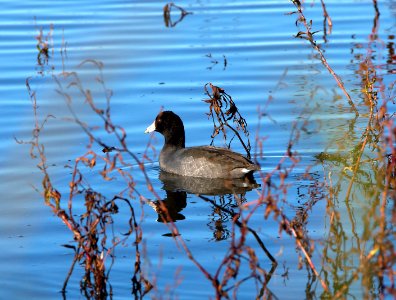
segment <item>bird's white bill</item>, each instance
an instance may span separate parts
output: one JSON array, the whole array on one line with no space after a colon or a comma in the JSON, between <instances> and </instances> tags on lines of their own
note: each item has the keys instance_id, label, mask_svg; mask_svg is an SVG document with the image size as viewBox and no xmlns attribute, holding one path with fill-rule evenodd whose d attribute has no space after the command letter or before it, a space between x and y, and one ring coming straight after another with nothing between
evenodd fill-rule
<instances>
[{"instance_id":1,"label":"bird's white bill","mask_svg":"<svg viewBox=\"0 0 396 300\"><path fill-rule=\"evenodd\" d=\"M155 131L156 127L155 126L155 121L148 127L147 128L144 133L150 133L154 131Z\"/></svg>"}]
</instances>

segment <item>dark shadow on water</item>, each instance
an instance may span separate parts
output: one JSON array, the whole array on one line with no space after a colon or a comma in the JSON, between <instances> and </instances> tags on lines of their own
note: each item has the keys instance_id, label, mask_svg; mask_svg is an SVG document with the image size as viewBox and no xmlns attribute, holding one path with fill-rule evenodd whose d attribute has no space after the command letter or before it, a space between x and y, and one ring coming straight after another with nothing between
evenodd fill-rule
<instances>
[{"instance_id":1,"label":"dark shadow on water","mask_svg":"<svg viewBox=\"0 0 396 300\"><path fill-rule=\"evenodd\" d=\"M187 205L187 193L180 191L166 191L166 198L160 201L152 201L148 203L158 214L157 222L163 223L165 221L167 222L172 221L174 222L186 219L184 215L180 213ZM161 206L164 205L165 209ZM165 212L163 211L167 211L167 215Z\"/></svg>"},{"instance_id":2,"label":"dark shadow on water","mask_svg":"<svg viewBox=\"0 0 396 300\"><path fill-rule=\"evenodd\" d=\"M181 176L161 171L159 177L159 178L163 183L163 189L169 191L183 191L192 194L210 195L243 194L260 186L253 178L247 177L240 179L223 179L201 178Z\"/></svg>"},{"instance_id":3,"label":"dark shadow on water","mask_svg":"<svg viewBox=\"0 0 396 300\"><path fill-rule=\"evenodd\" d=\"M185 216L181 212L187 205L187 194L214 196L229 196L238 195L235 199L242 199L247 192L259 187L261 186L252 178L248 177L241 179L216 179L189 177L168 173L161 170L159 177L163 184L163 188L166 192L166 198L160 201L151 201L147 203L158 213L157 222L174 222L184 220Z\"/></svg>"}]
</instances>

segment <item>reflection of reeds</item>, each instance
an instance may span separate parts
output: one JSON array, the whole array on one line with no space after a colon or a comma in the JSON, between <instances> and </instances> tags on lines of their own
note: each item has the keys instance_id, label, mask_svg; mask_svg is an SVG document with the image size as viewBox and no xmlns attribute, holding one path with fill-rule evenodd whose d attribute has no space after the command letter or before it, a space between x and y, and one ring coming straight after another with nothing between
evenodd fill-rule
<instances>
[{"instance_id":1,"label":"reflection of reeds","mask_svg":"<svg viewBox=\"0 0 396 300\"><path fill-rule=\"evenodd\" d=\"M54 51L53 46L53 32L54 28L52 24L51 23L49 32L45 36L43 31L43 27L38 28L38 34L36 37L37 43L36 47L38 51L37 60L38 65L42 67L46 66L48 63L50 56L50 52L51 52L52 56Z\"/></svg>"},{"instance_id":2,"label":"reflection of reeds","mask_svg":"<svg viewBox=\"0 0 396 300\"><path fill-rule=\"evenodd\" d=\"M95 164L95 154L91 157L85 156L76 159L72 174L72 179L70 183L70 192L66 209L61 201L62 195L53 185L48 171L48 165L44 146L40 141L40 135L50 116L45 117L41 122L37 110L37 103L36 94L32 89L28 78L26 83L32 103L35 119L35 126L32 140L28 142L31 146L31 154L33 158L39 158L38 166L44 175L42 183L45 202L70 230L73 234L77 245L64 245L65 247L73 249L75 253L72 264L61 291L65 292L70 277L77 262L84 266L85 274L81 282L81 289L88 298L95 296L101 298L108 296L110 286L108 280L109 272L114 261L113 252L116 246L126 241L133 231L135 234L136 245L139 245L139 229L133 208L128 199L116 196L109 200L96 191L85 187L80 169L84 167L92 168ZM131 215L129 222L129 230L119 237L107 237L113 229L114 217L118 211L122 202L130 209ZM75 216L74 209L82 196L85 207L85 211L78 220ZM106 261L111 260L110 264ZM146 285L147 290L150 287Z\"/></svg>"},{"instance_id":3,"label":"reflection of reeds","mask_svg":"<svg viewBox=\"0 0 396 300\"><path fill-rule=\"evenodd\" d=\"M31 158L38 158L39 162L38 167L43 173L43 194L45 202L70 230L73 234L76 244L65 245L65 247L73 249L75 253L73 261L63 286L64 293L71 275L77 262L84 266L85 274L81 281L81 290L88 297L103 298L111 294L111 286L109 282L109 274L114 261L113 253L115 248L126 241L133 232L135 236L135 243L136 258L134 274L132 278L134 294L142 296L152 288L150 283L142 274L140 266L141 258L139 247L142 233L132 205L129 199L124 197L120 194L108 199L90 187L83 175L82 169L87 168L91 169L95 167L98 160L102 160L104 164L104 169L100 172L105 180L109 180L112 172L117 171L126 180L132 196L134 189L134 182L132 177L117 165L126 165L119 150L113 155L110 150L115 147L108 147L93 135L90 127L85 127L84 123L80 121L74 113L71 106L72 96L63 90L62 80L72 77L69 87L78 87L85 97L86 101L97 114L103 117L104 125L107 132L115 135L122 146L126 146L125 141L125 133L122 128L114 125L110 119L109 102L111 93L106 90L107 104L107 109L101 110L95 106L88 90L84 89L76 73L63 73L57 77L54 74L53 78L58 84L60 93L64 95L74 116L74 121L81 125L90 138L89 149L95 140L107 150L104 155L96 153L91 149L83 156L76 158L72 171L68 201L64 203L60 192L53 186L51 178L48 172L48 164L44 146L40 141L40 136L52 115L47 116L41 122L38 114L36 92L32 89L30 77L25 81L32 103L35 123L32 140L28 142L31 146ZM115 219L120 207L130 209L129 229L121 235L117 236L112 235ZM84 203L85 211L76 218L76 210L81 212L80 202ZM105 83L98 78L100 84ZM101 65L97 63L99 70Z\"/></svg>"},{"instance_id":4,"label":"reflection of reeds","mask_svg":"<svg viewBox=\"0 0 396 300\"><path fill-rule=\"evenodd\" d=\"M248 226L249 218L242 218L242 212L236 213L223 204L218 204L210 198L200 195L200 198L211 204L219 212L223 213L232 220L232 229L230 233L231 243L229 248L224 258L219 265L212 280L217 292L217 298L228 297L228 292L232 290L235 294L241 284L248 280L250 281L254 280L256 284L261 287L257 292L258 298L265 294L273 295L267 288L273 274L276 269L278 263L264 244L255 230ZM254 248L248 245L246 239L249 234L252 234L256 241L258 246L262 249L267 258L272 262L272 266L269 272L260 266L260 260ZM247 261L251 270L251 274L246 277L239 279L239 273L244 261ZM231 284L232 279L235 283ZM235 230L238 228L239 232Z\"/></svg>"},{"instance_id":5,"label":"reflection of reeds","mask_svg":"<svg viewBox=\"0 0 396 300\"><path fill-rule=\"evenodd\" d=\"M364 298L377 297L381 298L388 294L395 295L394 266L396 259L394 240L396 236L393 229L391 213L385 211L392 205L394 213L396 207L394 190L395 182L394 173L396 152L395 148L396 142L395 126L392 113L388 113L387 108L394 100L392 95L394 88L394 82L386 87L382 75L377 73L377 67L372 54L372 48L376 42L379 11L375 5L376 13L365 58L361 61L357 72L360 77L367 121L365 128L360 132L354 120L345 135L352 138L356 132L361 136L353 144L351 152L323 153L318 157L323 163L327 175L326 182L328 191L327 202L327 211L330 227L323 253L323 270L326 281L333 288L325 293L323 297L339 298L351 292L356 282L361 287L361 291ZM356 259L357 263L351 264L351 259ZM357 214L362 215L362 219L356 218ZM345 205L344 209L339 208L341 204ZM342 217L345 212L347 217ZM355 209L360 206L359 210Z\"/></svg>"},{"instance_id":6,"label":"reflection of reeds","mask_svg":"<svg viewBox=\"0 0 396 300\"><path fill-rule=\"evenodd\" d=\"M304 208L299 209L293 218L284 213L282 204L287 203L290 191L290 176L301 161L294 149L306 124L293 123L289 142L282 157L272 171L260 174L261 186L256 199L247 201L234 194L232 200L216 202L212 197L199 196L213 208L213 221L210 225L215 240L228 240L223 259L211 270L194 256L194 249L190 249L175 224L177 216L169 211L169 204L161 200L145 171L145 162L150 154L146 151L140 159L128 146L127 134L123 127L112 122L110 101L112 93L106 86L102 74L103 64L94 60L83 61L79 69L91 64L98 69L97 81L106 101L102 107L80 78L78 72L62 72L52 77L57 85L57 91L65 100L74 121L88 136L88 149L85 154L75 158L68 193L59 193L62 189L53 185L53 179L48 171L49 164L40 135L53 119L52 115L41 117L37 109L36 93L28 77L26 84L32 103L34 118L33 136L30 142L32 158L38 159L38 167L43 174L42 193L46 204L69 229L76 242L64 246L74 251L74 258L63 286L64 293L75 267L79 264L84 268L84 275L80 282L83 294L88 298L104 298L112 294L110 272L115 259L114 250L129 239L133 239L135 256L132 260L131 288L134 298L143 298L149 291L161 293L161 287L156 286L155 275L149 278L142 264L145 253L141 248L144 237L140 220L135 214L136 205L147 203L157 209L162 220L170 231L175 243L213 286L216 299L236 297L242 286L255 286L257 298L263 297L267 298L276 297L269 288L271 278L278 263L266 246L252 224L253 217L259 217L266 221L271 216L279 226L279 233L285 233L294 240L299 251L300 267L305 263L307 270L307 298L314 297L315 282L319 280L324 291L322 297L343 298L349 293L360 277L367 298L375 281L378 285L378 295L395 294L393 266L395 262L394 235L392 223L386 210L395 198L396 131L393 116L387 111L387 105L392 101L393 85L388 88L388 95L380 77L376 72L374 63L369 58L363 61L359 72L368 115L366 128L350 153L324 153L319 156L328 175L325 182L329 230L326 236L322 253L322 267L311 260L315 250L320 249L310 237L306 227L310 216L310 211L322 195L324 188L318 180L312 180L313 186ZM225 128L230 129L239 139L249 156L250 144L246 121L240 114L235 102L224 90L211 84L206 84L205 89L210 99L205 101L209 104L214 127L212 139L221 132L227 138ZM85 169L96 170L103 180L109 181L118 176L124 180L124 190L107 198L98 190L93 190L84 174ZM106 134L113 137L112 142L104 142L91 124L87 124L79 118L72 105L77 102L84 102L100 120L100 126ZM129 220L120 220L128 225L125 233L113 235L113 228L121 221L116 217L121 209L130 210ZM125 169L133 167L127 159L134 161L144 178L146 185L138 186L131 173ZM313 40L310 24L300 15L306 30L298 35L309 40L316 50L320 49ZM364 208L363 221L357 221L354 201ZM346 135L353 136L358 130L354 118ZM265 270L261 250L272 264L270 270ZM156 201L150 201L143 196L142 189L147 189ZM359 266L351 265L350 257L359 258ZM100 145L103 152L94 152L94 144ZM170 5L164 11L164 16L170 17ZM359 193L364 194L366 201L359 202ZM298 1L294 2L302 15L301 5ZM176 214L185 207L179 205L175 210ZM247 142L240 136L239 131L243 131ZM232 127L229 121L237 125L237 130ZM340 205L345 205L345 211L340 210ZM396 212L393 202L393 219ZM41 41L46 39L41 31ZM334 77L342 83L336 74L332 73ZM258 136L255 142L263 142ZM354 245L347 244L352 238ZM43 57L48 57L43 49ZM341 175L336 179L335 172ZM357 112L352 101L351 106ZM310 177L308 171L304 176Z\"/></svg>"},{"instance_id":7,"label":"reflection of reeds","mask_svg":"<svg viewBox=\"0 0 396 300\"><path fill-rule=\"evenodd\" d=\"M362 70L362 82L365 87L364 92L369 113L367 124L356 146L356 151L352 152L352 156L336 162L345 170L339 172L345 175L341 175L337 182L329 181L329 207L330 223L332 230L327 241L330 249L326 249L327 265L334 265L341 269L348 264L347 257L355 257L359 258L359 264L344 274L344 278L338 278L336 270L332 274L333 280L338 281L339 285L334 291L334 297L338 297L346 293L359 278L362 282L363 292L366 298L372 293L383 294L387 288L389 293L395 293L393 267L396 260L394 241L395 235L391 228L392 219L386 211L393 192L391 187L394 181L391 174L395 168L394 158L396 154L395 149L395 137L390 129L394 128L393 120L382 110L391 99L382 98L383 102L379 108L378 88L382 90L381 83L377 89L374 85L374 81L379 82L383 81L375 71L375 67L370 60L364 60L365 66ZM352 231L353 245L348 242L350 234L343 228L349 225L340 217L339 209L334 202L337 198L345 199L345 206ZM356 203L363 205L363 219L357 221L355 209ZM337 254L334 262L329 252L337 253L335 247L343 249L343 257ZM334 163L327 158L324 163L330 168L334 168ZM365 199L364 204L356 195L363 194ZM346 185L345 195L341 194L343 185ZM372 290L374 285L378 286L377 292ZM392 157L393 162L389 162L388 157ZM385 283L385 276L389 284ZM386 153L388 148L391 153Z\"/></svg>"},{"instance_id":8,"label":"reflection of reeds","mask_svg":"<svg viewBox=\"0 0 396 300\"><path fill-rule=\"evenodd\" d=\"M163 12L164 22L166 27L174 27L180 22L184 19L184 17L188 15L193 13L187 11L183 8L182 7L177 5L172 2L171 3L167 3L163 8ZM176 8L180 13L179 17L176 21L172 21L172 15L171 17L172 12L172 8Z\"/></svg>"}]
</instances>

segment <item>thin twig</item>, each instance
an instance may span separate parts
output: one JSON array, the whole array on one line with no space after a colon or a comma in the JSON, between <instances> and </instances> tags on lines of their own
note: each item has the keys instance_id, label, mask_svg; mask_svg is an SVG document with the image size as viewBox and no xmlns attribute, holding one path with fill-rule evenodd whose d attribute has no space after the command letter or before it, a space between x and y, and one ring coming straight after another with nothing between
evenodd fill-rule
<instances>
[{"instance_id":1,"label":"thin twig","mask_svg":"<svg viewBox=\"0 0 396 300\"><path fill-rule=\"evenodd\" d=\"M296 8L299 16L298 21L304 25L306 32L299 31L296 37L306 39L318 53L323 64L329 72L333 77L340 88L346 97L350 106L355 113L356 116L359 116L359 113L351 97L347 91L341 79L334 71L328 63L322 51L314 39L313 36L316 32L311 33L312 21L308 23L304 15L302 10L302 6L299 0L292 0L292 1Z\"/></svg>"}]
</instances>

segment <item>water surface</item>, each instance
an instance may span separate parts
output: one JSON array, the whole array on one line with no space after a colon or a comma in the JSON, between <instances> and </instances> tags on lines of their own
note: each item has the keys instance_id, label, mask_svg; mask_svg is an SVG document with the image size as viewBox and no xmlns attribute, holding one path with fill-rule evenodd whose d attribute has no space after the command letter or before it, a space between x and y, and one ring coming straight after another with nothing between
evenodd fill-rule
<instances>
[{"instance_id":1,"label":"water surface","mask_svg":"<svg viewBox=\"0 0 396 300\"><path fill-rule=\"evenodd\" d=\"M1 12L0 59L3 70L0 74L1 114L1 187L3 197L0 221L2 274L0 282L3 298L61 299L60 291L73 259L74 251L61 245L76 245L71 232L45 202L42 195L43 172L38 167L40 159L31 157L29 144L20 145L15 140L29 142L34 132L34 112L26 82L35 93L39 120L51 115L38 137L44 148L51 182L62 195L61 206L66 209L74 162L87 151L89 139L81 127L72 121L73 116L59 91L70 83L61 72L77 72L83 88L91 90L96 106L105 107L107 93L97 79L101 74L105 89L111 90L111 119L126 131L128 148L141 160L150 140L155 149L146 151L152 162L145 160L146 172L160 198L169 198L159 177L158 154L164 141L158 133L152 137L142 134L161 109L173 110L184 119L188 146L210 144L213 125L206 115L209 111L204 90L205 83L211 82L231 95L248 124L253 152L263 171L254 177L262 186L245 194L245 203L254 202L265 188L263 178L274 170L284 156L291 139L299 161L291 170L292 161L288 158L282 167L290 171L286 179L287 191L278 190L278 205L290 220L302 220L304 231L315 247L311 255L316 268L330 286L330 295L350 295L357 298L367 296L367 283L360 269L359 255L349 250L358 248L367 254L371 249L367 231L376 232L377 228L365 219L376 196L367 188L355 187L349 201L345 201L349 181L342 181L350 165L329 159L322 165L316 157L321 153L351 153L359 142L367 122L368 107L365 103L362 71L369 57L384 87L388 88L395 79L395 2L377 1L381 16L376 19L372 1L324 1L334 27L324 27L322 6L319 1L304 3L306 17L312 20L316 38L328 62L342 80L361 114L356 120L345 97L308 42L294 37L303 27L296 27L295 6L288 1L183 1L177 4L190 13L173 27L165 25L163 13L165 2L157 1L34 1L4 1ZM133 158L125 155L126 160L133 166L122 169L132 174L139 194L122 193L131 201L141 228L142 240L139 245L142 273L154 287L145 297L159 297L199 299L216 297L214 288L175 240L149 204L156 199L146 186L146 180ZM216 204L239 211L233 196L211 196L212 204L192 193L181 193L175 202L181 204L180 219L175 224L194 257L208 273L214 274L229 249L234 230L232 217L216 208ZM304 260L294 238L280 231L280 221L272 215L264 219L266 206L260 206L248 222L279 263L265 289L265 296L271 293L280 299L318 298L326 293ZM114 299L131 299L136 249L133 235L116 247L114 264L108 277ZM110 199L125 190L125 182L120 178L107 182L97 174L105 163L99 159L94 169L81 169L87 186ZM79 119L91 126L98 126L95 135L110 146L116 143L103 129L103 122L88 106L84 98L74 90L71 106ZM85 268L77 263L68 284L66 299L85 298L79 287ZM120 204L119 213L114 216L114 235L119 236L128 231L129 207ZM235 290L237 299L251 299L259 295L260 287L251 278ZM270 273L271 262L251 234L245 243L255 251L261 268ZM374 277L369 297L390 297L391 293L381 291L378 278ZM41 41L48 41L50 58L38 57L37 45L41 30ZM83 197L75 197L75 218L85 211ZM245 260L236 281L252 274ZM340 189L336 194L328 191L329 182L336 184L340 178ZM282 176L276 171L272 179L274 186L281 186ZM346 285L352 270L359 270L357 279ZM233 150L243 153L243 148L235 139L231 144ZM94 142L91 149L100 155L103 147ZM393 203L389 197L386 215L390 217ZM180 17L175 7L171 14L173 23ZM340 216L341 224L334 227L334 215ZM263 156L259 155L257 141L262 141ZM214 142L219 146L225 145L220 135ZM344 243L333 242L337 236L345 237ZM394 102L389 102L388 111L394 113ZM329 203L335 203L335 211L329 210Z\"/></svg>"}]
</instances>

